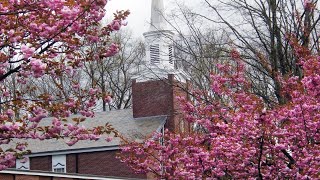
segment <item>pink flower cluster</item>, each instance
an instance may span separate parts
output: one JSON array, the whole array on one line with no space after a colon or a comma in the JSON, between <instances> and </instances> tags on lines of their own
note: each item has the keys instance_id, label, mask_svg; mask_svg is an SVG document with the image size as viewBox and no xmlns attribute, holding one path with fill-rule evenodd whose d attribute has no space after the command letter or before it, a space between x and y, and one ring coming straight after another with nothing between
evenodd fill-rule
<instances>
[{"instance_id":1,"label":"pink flower cluster","mask_svg":"<svg viewBox=\"0 0 320 180\"><path fill-rule=\"evenodd\" d=\"M115 20L111 22L110 27L112 30L116 31L120 30L121 24L121 22L119 20Z\"/></svg>"},{"instance_id":2,"label":"pink flower cluster","mask_svg":"<svg viewBox=\"0 0 320 180\"><path fill-rule=\"evenodd\" d=\"M21 47L21 51L25 59L29 59L28 58L32 57L33 53L34 55L35 49L34 47L31 47L31 48L25 45L22 45Z\"/></svg>"},{"instance_id":3,"label":"pink flower cluster","mask_svg":"<svg viewBox=\"0 0 320 180\"><path fill-rule=\"evenodd\" d=\"M77 123L68 126L63 120L76 111L87 117L94 117L92 110L99 98L105 97L98 89L81 89L80 80L73 79L77 69L81 68L85 62L93 60L87 57L93 54L99 57L103 54L107 57L111 56L118 52L119 46L110 42L110 32L119 30L127 16L129 12L123 11L115 13L115 20L109 25L102 27L100 22L105 15L105 7L107 0L85 0L81 1L73 0L42 0L38 1L32 0L11 0L6 3L0 3L0 35L2 40L0 46L4 51L0 53L0 99L1 103L0 120L0 145L5 144L14 145L10 148L0 150L0 170L13 166L16 157L27 152L27 147L18 141L25 138L42 140L56 138L70 139L69 146L83 139L97 140L103 133L109 134L114 131L104 127L88 129ZM112 44L107 50L102 51L88 50L85 55L81 54L84 46L94 43L101 44ZM41 80L51 77L53 82L49 87L55 90L42 89L29 82ZM47 116L54 116L51 126L41 127L42 121L47 120ZM14 80L15 88L11 90L12 86ZM64 82L70 82L70 88Z\"/></svg>"},{"instance_id":4,"label":"pink flower cluster","mask_svg":"<svg viewBox=\"0 0 320 180\"><path fill-rule=\"evenodd\" d=\"M35 78L39 78L40 77L44 75L42 74L44 74L47 67L47 64L43 63L42 62L41 60L37 59L32 59L30 63L31 67L31 69Z\"/></svg>"},{"instance_id":5,"label":"pink flower cluster","mask_svg":"<svg viewBox=\"0 0 320 180\"><path fill-rule=\"evenodd\" d=\"M118 54L119 49L119 45L114 43L112 43L107 50L103 55L105 57L109 57L114 56L117 52Z\"/></svg>"},{"instance_id":6,"label":"pink flower cluster","mask_svg":"<svg viewBox=\"0 0 320 180\"><path fill-rule=\"evenodd\" d=\"M195 125L194 131L189 134L165 132L164 140L147 139L143 144L133 142L126 145L122 148L121 159L138 173L152 173L158 179L293 179L318 179L320 170L320 55L302 54L298 53L303 68L304 78L292 77L282 80L283 93L287 94L287 103L268 108L261 99L250 91L250 86L244 75L244 66L238 53L233 52L234 63L218 65L219 73L212 73L212 91L224 98L220 101L216 99L209 103L201 98L201 94L196 95L195 103L188 102L181 98L182 106L187 121ZM295 51L303 48L295 46Z\"/></svg>"},{"instance_id":7,"label":"pink flower cluster","mask_svg":"<svg viewBox=\"0 0 320 180\"><path fill-rule=\"evenodd\" d=\"M15 165L15 159L16 159L14 155L14 153L10 152L6 152L8 153L0 153L0 170L2 170L6 169Z\"/></svg>"},{"instance_id":8,"label":"pink flower cluster","mask_svg":"<svg viewBox=\"0 0 320 180\"><path fill-rule=\"evenodd\" d=\"M37 123L41 121L43 118L47 117L47 111L44 109L40 107L35 107L34 109L33 107L32 113L33 113L32 117L31 117L28 119L32 122L37 122Z\"/></svg>"},{"instance_id":9,"label":"pink flower cluster","mask_svg":"<svg viewBox=\"0 0 320 180\"><path fill-rule=\"evenodd\" d=\"M5 74L7 66L8 67L9 67L9 63L7 62L3 63L0 63L0 75L1 75Z\"/></svg>"},{"instance_id":10,"label":"pink flower cluster","mask_svg":"<svg viewBox=\"0 0 320 180\"><path fill-rule=\"evenodd\" d=\"M107 103L111 103L112 101L112 97L108 95L104 97L104 101Z\"/></svg>"}]
</instances>

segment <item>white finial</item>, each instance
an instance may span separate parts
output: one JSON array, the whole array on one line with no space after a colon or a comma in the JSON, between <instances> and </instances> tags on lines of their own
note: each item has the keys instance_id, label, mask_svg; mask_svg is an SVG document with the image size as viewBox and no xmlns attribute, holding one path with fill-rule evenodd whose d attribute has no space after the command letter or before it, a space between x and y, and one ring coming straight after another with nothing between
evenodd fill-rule
<instances>
[{"instance_id":1,"label":"white finial","mask_svg":"<svg viewBox=\"0 0 320 180\"><path fill-rule=\"evenodd\" d=\"M150 31L165 30L166 26L166 23L164 17L163 18L164 13L164 9L163 0L152 0L151 13L151 22Z\"/></svg>"}]
</instances>

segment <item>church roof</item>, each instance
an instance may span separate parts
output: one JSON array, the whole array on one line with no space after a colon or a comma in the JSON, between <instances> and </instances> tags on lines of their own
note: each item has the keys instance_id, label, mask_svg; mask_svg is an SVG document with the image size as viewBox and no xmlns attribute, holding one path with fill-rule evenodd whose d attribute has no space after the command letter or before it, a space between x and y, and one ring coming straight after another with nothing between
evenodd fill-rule
<instances>
[{"instance_id":1,"label":"church roof","mask_svg":"<svg viewBox=\"0 0 320 180\"><path fill-rule=\"evenodd\" d=\"M133 118L132 109L127 109L123 110L117 110L105 112L96 112L94 118L88 118L83 122L81 124L88 128L98 126L105 125L108 121L122 136L133 139L137 141L141 141L147 137L151 136L153 132L158 131L162 128L168 116L157 116L137 118ZM28 148L33 152L28 156L36 156L50 154L65 154L67 150L68 153L73 152L88 152L119 149L117 148L120 143L120 138L114 138L109 142L105 141L106 135L96 141L85 140L77 142L74 146L69 146L64 142L66 141L61 139L59 140L53 139L40 141L32 139L28 140L24 140L28 143ZM42 121L43 125L50 124L51 122L50 118L47 118ZM77 117L77 115L74 115L69 118Z\"/></svg>"}]
</instances>

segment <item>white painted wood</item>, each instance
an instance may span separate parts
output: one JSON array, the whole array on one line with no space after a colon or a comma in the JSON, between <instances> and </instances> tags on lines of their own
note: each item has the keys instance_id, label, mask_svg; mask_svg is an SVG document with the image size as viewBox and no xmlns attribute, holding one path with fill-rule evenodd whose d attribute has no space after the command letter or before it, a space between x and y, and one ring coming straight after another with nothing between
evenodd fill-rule
<instances>
[{"instance_id":1,"label":"white painted wood","mask_svg":"<svg viewBox=\"0 0 320 180\"><path fill-rule=\"evenodd\" d=\"M30 170L30 162L28 157L25 157L25 159L16 159L16 169L23 170Z\"/></svg>"},{"instance_id":2,"label":"white painted wood","mask_svg":"<svg viewBox=\"0 0 320 180\"><path fill-rule=\"evenodd\" d=\"M52 156L52 171L55 172L64 172L65 174L66 170L66 155L54 155L56 156ZM62 169L63 167L63 171Z\"/></svg>"}]
</instances>

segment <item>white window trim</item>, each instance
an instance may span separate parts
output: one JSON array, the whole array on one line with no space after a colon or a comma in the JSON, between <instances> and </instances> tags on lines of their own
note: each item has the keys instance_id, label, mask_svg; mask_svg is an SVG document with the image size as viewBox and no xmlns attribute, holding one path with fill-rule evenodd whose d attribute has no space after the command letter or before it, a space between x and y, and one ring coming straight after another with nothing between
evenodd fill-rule
<instances>
[{"instance_id":1,"label":"white window trim","mask_svg":"<svg viewBox=\"0 0 320 180\"><path fill-rule=\"evenodd\" d=\"M30 170L30 161L29 157L23 157L28 159L16 159L16 169L23 170Z\"/></svg>"},{"instance_id":2,"label":"white window trim","mask_svg":"<svg viewBox=\"0 0 320 180\"><path fill-rule=\"evenodd\" d=\"M64 169L64 172L58 172L61 173L66 173L67 169L66 168L66 156L65 154L63 155L56 155L52 156L52 172L55 172L55 170L62 168Z\"/></svg>"}]
</instances>

